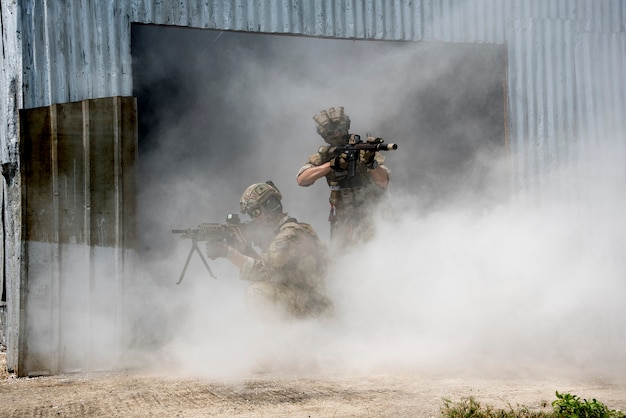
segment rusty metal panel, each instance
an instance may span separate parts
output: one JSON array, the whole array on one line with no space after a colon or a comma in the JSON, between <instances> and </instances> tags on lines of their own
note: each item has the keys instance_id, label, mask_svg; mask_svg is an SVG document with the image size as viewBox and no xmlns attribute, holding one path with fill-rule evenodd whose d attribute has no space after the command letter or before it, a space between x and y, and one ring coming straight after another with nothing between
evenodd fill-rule
<instances>
[{"instance_id":1,"label":"rusty metal panel","mask_svg":"<svg viewBox=\"0 0 626 418\"><path fill-rule=\"evenodd\" d=\"M129 252L135 241L135 172L137 135L135 98L130 97L116 97L55 105L48 107L20 111L23 182L23 228L26 251L23 306L20 324L22 332L18 375L54 374L61 372L112 370L118 367L122 343L124 280L132 262Z\"/></svg>"},{"instance_id":2,"label":"rusty metal panel","mask_svg":"<svg viewBox=\"0 0 626 418\"><path fill-rule=\"evenodd\" d=\"M21 146L21 157L26 163L22 165L22 175L29 180L29 186L25 191L25 198L29 202L24 211L25 217L23 238L28 241L36 241L49 242L52 238L54 229L51 224L50 215L52 211L52 204L51 149L52 144L50 139L52 135L51 117L49 108L37 108L28 112L20 111L20 119L21 123L20 136L30 138L28 142L23 142Z\"/></svg>"},{"instance_id":3,"label":"rusty metal panel","mask_svg":"<svg viewBox=\"0 0 626 418\"><path fill-rule=\"evenodd\" d=\"M134 100L122 98L113 98L113 103L102 100L83 101L84 113L90 115L86 120L84 148L86 154L85 159L88 163L86 174L91 181L87 190L90 204L85 214L88 218L88 242L90 246L134 248L135 239L134 224L135 211L134 202L135 188L134 177L123 175L129 170L133 169L136 163L135 146L127 140L127 136L136 137L136 110Z\"/></svg>"},{"instance_id":4,"label":"rusty metal panel","mask_svg":"<svg viewBox=\"0 0 626 418\"><path fill-rule=\"evenodd\" d=\"M123 199L122 189L134 193L134 182L120 177L125 171L124 166L134 167L134 148L122 140L134 132L136 120L134 102L117 98L54 105L21 112L21 118L26 121L23 134L29 139L22 147L22 156L25 160L24 169L28 184L26 188L26 239L30 241L54 242L103 246L134 246L134 208L131 201ZM120 223L129 224L132 228L119 228ZM117 222L118 211L124 216ZM119 231L122 235L121 240L115 237Z\"/></svg>"}]
</instances>

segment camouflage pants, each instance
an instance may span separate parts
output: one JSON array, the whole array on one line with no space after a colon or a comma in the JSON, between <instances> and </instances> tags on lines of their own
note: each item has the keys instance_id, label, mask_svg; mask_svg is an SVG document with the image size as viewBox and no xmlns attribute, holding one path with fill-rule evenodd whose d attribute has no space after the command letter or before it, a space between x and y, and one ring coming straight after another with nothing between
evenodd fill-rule
<instances>
[{"instance_id":1,"label":"camouflage pants","mask_svg":"<svg viewBox=\"0 0 626 418\"><path fill-rule=\"evenodd\" d=\"M332 303L329 298L312 289L305 289L293 286L268 282L254 282L247 288L246 297L248 304L256 309L266 318L300 318L315 317L329 313L332 308Z\"/></svg>"},{"instance_id":2,"label":"camouflage pants","mask_svg":"<svg viewBox=\"0 0 626 418\"><path fill-rule=\"evenodd\" d=\"M331 190L331 195L329 201L331 206L329 218L331 229L331 239L334 247L339 248L345 246L367 241L374 236L374 224L372 221L370 212L371 208L368 203L367 199L366 190L362 189L349 189Z\"/></svg>"}]
</instances>

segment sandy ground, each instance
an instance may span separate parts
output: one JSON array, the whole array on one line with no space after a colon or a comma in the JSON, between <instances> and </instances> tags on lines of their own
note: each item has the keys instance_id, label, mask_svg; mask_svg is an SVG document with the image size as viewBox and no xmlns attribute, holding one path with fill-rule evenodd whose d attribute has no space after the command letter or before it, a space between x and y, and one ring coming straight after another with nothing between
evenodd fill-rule
<instances>
[{"instance_id":1,"label":"sandy ground","mask_svg":"<svg viewBox=\"0 0 626 418\"><path fill-rule=\"evenodd\" d=\"M486 376L481 377L444 375L435 373L422 374L351 376L295 376L267 374L257 375L244 379L221 381L190 377L159 375L152 373L130 372L64 375L28 378L15 378L4 370L0 384L0 417L112 417L116 416L135 417L341 417L440 417L444 398L455 402L471 396L482 404L505 409L524 406L532 410L549 410L551 401L555 399L555 390L575 394L587 399L597 399L612 409L626 410L626 379L619 382L595 378L554 378Z\"/></svg>"}]
</instances>

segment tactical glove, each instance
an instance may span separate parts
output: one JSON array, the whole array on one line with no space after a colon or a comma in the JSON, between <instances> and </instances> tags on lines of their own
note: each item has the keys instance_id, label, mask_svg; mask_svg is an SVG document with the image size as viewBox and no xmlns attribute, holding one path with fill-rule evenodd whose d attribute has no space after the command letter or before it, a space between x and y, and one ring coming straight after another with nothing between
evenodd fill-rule
<instances>
[{"instance_id":1,"label":"tactical glove","mask_svg":"<svg viewBox=\"0 0 626 418\"><path fill-rule=\"evenodd\" d=\"M344 171L348 169L348 162L347 157L348 159L347 153L344 152L339 154L332 159L330 161L330 165L331 169L338 171Z\"/></svg>"},{"instance_id":2,"label":"tactical glove","mask_svg":"<svg viewBox=\"0 0 626 418\"><path fill-rule=\"evenodd\" d=\"M377 164L375 157L376 152L372 150L361 150L359 153L359 162L368 167L366 168L372 169L376 168Z\"/></svg>"},{"instance_id":3,"label":"tactical glove","mask_svg":"<svg viewBox=\"0 0 626 418\"><path fill-rule=\"evenodd\" d=\"M228 248L225 242L218 240L210 240L205 243L205 248L206 254L208 258L213 259L224 257L226 257Z\"/></svg>"},{"instance_id":4,"label":"tactical glove","mask_svg":"<svg viewBox=\"0 0 626 418\"><path fill-rule=\"evenodd\" d=\"M367 166L367 168L372 169L376 168L378 164L375 159L376 151L372 150L361 150L359 153L359 162ZM379 144L383 142L382 138L368 136L366 143L369 144Z\"/></svg>"}]
</instances>

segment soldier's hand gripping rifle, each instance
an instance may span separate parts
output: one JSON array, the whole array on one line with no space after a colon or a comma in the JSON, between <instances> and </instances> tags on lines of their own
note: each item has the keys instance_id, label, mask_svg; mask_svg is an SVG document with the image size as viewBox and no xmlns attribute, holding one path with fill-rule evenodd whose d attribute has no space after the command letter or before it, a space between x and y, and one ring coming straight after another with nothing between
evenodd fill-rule
<instances>
[{"instance_id":1,"label":"soldier's hand gripping rifle","mask_svg":"<svg viewBox=\"0 0 626 418\"><path fill-rule=\"evenodd\" d=\"M238 214L227 214L226 224L212 223L202 223L195 229L173 229L172 234L181 234L181 239L191 239L192 245L183 269L177 284L181 283L188 267L191 258L194 252L198 253L211 277L216 278L202 252L198 246L198 242L214 242L220 245L228 245L236 249L245 254L252 254L254 251L251 245L244 237L244 233L248 223L241 223Z\"/></svg>"},{"instance_id":2,"label":"soldier's hand gripping rifle","mask_svg":"<svg viewBox=\"0 0 626 418\"><path fill-rule=\"evenodd\" d=\"M353 177L356 172L356 163L359 159L360 151L366 151L374 152L379 151L387 151L396 150L398 146L394 143L385 144L383 138L373 138L368 136L368 140L365 142L361 140L360 135L353 134L349 137L347 145L335 147L330 151L333 153L339 158L345 159L347 163L347 174L348 178ZM374 158L372 153L372 162L375 162Z\"/></svg>"}]
</instances>

